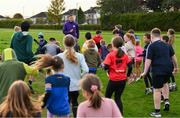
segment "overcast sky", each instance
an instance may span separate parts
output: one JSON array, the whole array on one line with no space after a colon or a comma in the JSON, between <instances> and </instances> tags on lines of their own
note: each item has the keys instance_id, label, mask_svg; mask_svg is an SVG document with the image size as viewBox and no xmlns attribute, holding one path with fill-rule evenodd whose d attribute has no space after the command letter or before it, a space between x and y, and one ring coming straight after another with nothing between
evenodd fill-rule
<instances>
[{"instance_id":1,"label":"overcast sky","mask_svg":"<svg viewBox=\"0 0 180 118\"><path fill-rule=\"evenodd\" d=\"M51 0L0 0L0 15L6 16L10 16L11 17L16 13L20 13L24 15L25 17L29 17L43 11L47 11L49 5ZM81 6L83 10L86 10L90 8L91 7L96 6L96 0L63 0L65 1L65 5L66 11L69 9L77 8L77 7Z\"/></svg>"}]
</instances>

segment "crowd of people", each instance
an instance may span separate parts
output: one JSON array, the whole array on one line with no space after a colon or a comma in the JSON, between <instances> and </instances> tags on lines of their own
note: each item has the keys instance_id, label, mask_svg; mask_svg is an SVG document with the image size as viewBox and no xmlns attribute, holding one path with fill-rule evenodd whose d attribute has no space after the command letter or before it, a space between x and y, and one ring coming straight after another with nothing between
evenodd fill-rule
<instances>
[{"instance_id":1,"label":"crowd of people","mask_svg":"<svg viewBox=\"0 0 180 118\"><path fill-rule=\"evenodd\" d=\"M160 109L161 101L162 99L164 102L164 111L169 111L170 106L169 99L169 91L177 90L174 74L178 71L178 65L174 50L175 32L173 29L169 29L167 35L162 36L160 29L155 28L149 33L144 34L143 38L145 45L143 49L141 46L141 42L140 38L132 28L126 32L122 30L122 26L117 24L112 32L113 36L110 45L105 41L100 30L96 31L96 35L94 37L89 31L85 35L85 41L81 48L78 43L80 33L78 25L74 20L74 17L70 15L68 21L64 24L63 32L65 35L63 41L64 49L54 37L50 38L48 42L45 39L43 33L38 33L38 40L34 39L29 33L30 24L26 21L22 23L20 27L16 26L15 28L15 32L12 37L10 48L4 49L2 55L0 66L0 117L41 117L42 108L47 108L47 117L52 118L53 116L64 117L70 117L71 110L74 118L89 117L122 117L126 111L123 110L123 102L121 98L126 87L126 83L131 84L143 78L145 83L145 95L153 93L155 111L149 114L154 117L161 117ZM35 92L32 86L34 80L38 74L42 69L46 69L45 83L45 93L40 101L33 101L30 94ZM103 68L109 78L104 97L101 95L101 84L100 79L96 74L99 68ZM79 104L78 100L80 89L86 101ZM32 50L33 40L39 46L34 54ZM27 75L28 80L28 84L24 81ZM114 92L114 100L111 99L113 94ZM144 70L141 69L142 65Z\"/></svg>"}]
</instances>

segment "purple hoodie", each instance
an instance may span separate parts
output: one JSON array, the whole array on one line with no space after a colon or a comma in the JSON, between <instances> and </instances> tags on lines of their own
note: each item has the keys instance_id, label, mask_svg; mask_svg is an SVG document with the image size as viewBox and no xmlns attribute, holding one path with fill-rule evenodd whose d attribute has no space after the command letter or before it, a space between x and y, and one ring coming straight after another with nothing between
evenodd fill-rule
<instances>
[{"instance_id":1,"label":"purple hoodie","mask_svg":"<svg viewBox=\"0 0 180 118\"><path fill-rule=\"evenodd\" d=\"M79 27L77 23L68 21L64 24L63 31L63 32L65 35L70 34L77 38L78 40L79 36ZM70 30L73 29L73 31L71 34Z\"/></svg>"}]
</instances>

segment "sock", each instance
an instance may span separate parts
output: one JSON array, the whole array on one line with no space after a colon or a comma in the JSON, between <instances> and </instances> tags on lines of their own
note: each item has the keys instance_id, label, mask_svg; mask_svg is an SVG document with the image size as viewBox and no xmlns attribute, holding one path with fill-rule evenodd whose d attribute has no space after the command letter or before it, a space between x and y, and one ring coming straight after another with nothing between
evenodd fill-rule
<instances>
[{"instance_id":1,"label":"sock","mask_svg":"<svg viewBox=\"0 0 180 118\"><path fill-rule=\"evenodd\" d=\"M160 112L160 109L155 109L155 112Z\"/></svg>"}]
</instances>

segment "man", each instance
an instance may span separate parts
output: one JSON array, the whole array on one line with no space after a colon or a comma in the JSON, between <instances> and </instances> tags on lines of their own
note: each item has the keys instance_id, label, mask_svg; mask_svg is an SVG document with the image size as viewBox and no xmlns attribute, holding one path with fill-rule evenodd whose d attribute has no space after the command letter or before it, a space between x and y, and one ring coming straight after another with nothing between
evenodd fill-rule
<instances>
[{"instance_id":1,"label":"man","mask_svg":"<svg viewBox=\"0 0 180 118\"><path fill-rule=\"evenodd\" d=\"M26 76L27 75L31 74L32 75L37 75L38 72L36 68L35 67L31 67L24 63L17 60L16 57L15 52L10 48L8 48L4 50L2 54L2 63L0 63L0 101L1 103L3 99L7 94L9 88L14 81L20 80L24 80Z\"/></svg>"},{"instance_id":2,"label":"man","mask_svg":"<svg viewBox=\"0 0 180 118\"><path fill-rule=\"evenodd\" d=\"M152 73L152 75L154 92L153 99L154 97L154 102L155 112L152 112L150 115L153 117L161 117L160 109L161 101L161 93L163 94L165 106L164 109L164 111L169 111L169 105L170 107L169 98L169 90L168 81L170 76L172 72L172 64L171 60L173 61L174 67L174 72L177 72L178 69L177 60L173 50L168 45L161 41L161 33L160 29L156 28L154 28L151 32L151 38L152 44L150 44L148 48L147 53L145 64L145 68L144 71L141 76L145 76L147 73L151 65Z\"/></svg>"},{"instance_id":3,"label":"man","mask_svg":"<svg viewBox=\"0 0 180 118\"><path fill-rule=\"evenodd\" d=\"M30 27L30 25L27 21L23 21L25 22L22 22L21 26L21 30L23 31L19 32L16 32L13 36L11 42L11 46L10 46L15 52L17 56L17 58L18 60L23 62L27 64L30 64L31 61L32 63L34 55L32 51L32 47L33 39L31 35L30 35L28 31Z\"/></svg>"},{"instance_id":4,"label":"man","mask_svg":"<svg viewBox=\"0 0 180 118\"><path fill-rule=\"evenodd\" d=\"M73 38L75 38L77 43L78 43L79 35L79 27L77 23L76 23L73 15L69 15L68 18L67 22L65 23L63 29L63 33L66 35L71 34L71 35L75 37ZM80 48L78 44L75 45L75 49L78 53L80 50Z\"/></svg>"}]
</instances>

